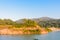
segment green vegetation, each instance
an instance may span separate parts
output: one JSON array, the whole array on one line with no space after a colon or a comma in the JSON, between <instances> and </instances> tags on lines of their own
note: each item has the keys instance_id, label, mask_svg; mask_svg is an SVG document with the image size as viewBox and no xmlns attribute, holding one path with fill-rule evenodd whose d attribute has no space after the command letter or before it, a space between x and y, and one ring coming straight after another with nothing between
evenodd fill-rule
<instances>
[{"instance_id":1,"label":"green vegetation","mask_svg":"<svg viewBox=\"0 0 60 40\"><path fill-rule=\"evenodd\" d=\"M10 19L2 19L4 20L0 19L0 25L11 25L17 28L24 27L36 27L36 25L40 25L39 26L44 28L55 27L60 28L60 20L53 20L43 21L39 21L37 22L33 20L29 19L22 19L22 21L18 23L19 22L13 21Z\"/></svg>"},{"instance_id":2,"label":"green vegetation","mask_svg":"<svg viewBox=\"0 0 60 40\"><path fill-rule=\"evenodd\" d=\"M42 27L46 27L45 28L49 27L53 27L60 28L60 20L50 20L48 21L39 21L38 24L39 25Z\"/></svg>"},{"instance_id":3,"label":"green vegetation","mask_svg":"<svg viewBox=\"0 0 60 40\"><path fill-rule=\"evenodd\" d=\"M38 20L40 21L36 21L31 19L23 19L17 22L18 21L13 21L10 19L2 19L4 20L0 19L0 29L6 28L14 30L20 30L21 27L22 29L21 28L22 32L27 33L27 32L33 34L40 34L41 31L44 31L40 29L46 28L44 29L47 33L47 30L49 32L53 31L47 28L52 27L60 28L60 20L52 20L42 21Z\"/></svg>"},{"instance_id":4,"label":"green vegetation","mask_svg":"<svg viewBox=\"0 0 60 40\"><path fill-rule=\"evenodd\" d=\"M48 32L52 32L52 30L48 29L47 27L46 29Z\"/></svg>"},{"instance_id":5,"label":"green vegetation","mask_svg":"<svg viewBox=\"0 0 60 40\"><path fill-rule=\"evenodd\" d=\"M0 19L0 25L12 25L17 28L24 27L36 27L37 23L34 21L28 19L24 19L24 22L22 23L17 23L9 19L3 19L5 20Z\"/></svg>"},{"instance_id":6,"label":"green vegetation","mask_svg":"<svg viewBox=\"0 0 60 40\"><path fill-rule=\"evenodd\" d=\"M25 20L25 22L23 24L27 27L34 27L38 24L36 22L28 19L29 20Z\"/></svg>"}]
</instances>

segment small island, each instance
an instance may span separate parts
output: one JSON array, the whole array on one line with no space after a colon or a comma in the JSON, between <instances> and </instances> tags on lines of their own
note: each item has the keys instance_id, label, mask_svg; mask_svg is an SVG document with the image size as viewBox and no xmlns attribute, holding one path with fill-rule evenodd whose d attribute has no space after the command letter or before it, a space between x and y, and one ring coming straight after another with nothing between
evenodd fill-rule
<instances>
[{"instance_id":1,"label":"small island","mask_svg":"<svg viewBox=\"0 0 60 40\"><path fill-rule=\"evenodd\" d=\"M21 19L17 21L13 21L10 19L0 19L0 35L18 35L31 34L46 34L50 32L56 31L60 31L60 24L59 26L60 22L59 20L46 20L34 19ZM57 24L56 25L56 23L57 23Z\"/></svg>"}]
</instances>

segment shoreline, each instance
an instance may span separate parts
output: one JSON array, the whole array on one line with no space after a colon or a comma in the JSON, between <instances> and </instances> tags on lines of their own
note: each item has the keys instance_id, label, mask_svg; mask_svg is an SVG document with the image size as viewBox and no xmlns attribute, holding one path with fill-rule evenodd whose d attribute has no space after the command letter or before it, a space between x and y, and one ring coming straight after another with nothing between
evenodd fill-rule
<instances>
[{"instance_id":1,"label":"shoreline","mask_svg":"<svg viewBox=\"0 0 60 40\"><path fill-rule=\"evenodd\" d=\"M10 29L1 29L0 31L0 35L25 35L36 34L48 34L49 33L48 30L42 29L40 31L36 32L31 31L31 32L27 30L28 31L24 31L24 29L20 30L22 29L17 29L19 30L15 29L16 30ZM60 28L48 28L53 31L51 32L60 31Z\"/></svg>"},{"instance_id":2,"label":"shoreline","mask_svg":"<svg viewBox=\"0 0 60 40\"><path fill-rule=\"evenodd\" d=\"M48 29L52 30L52 32L59 31L60 31L60 28L58 28L52 27Z\"/></svg>"}]
</instances>

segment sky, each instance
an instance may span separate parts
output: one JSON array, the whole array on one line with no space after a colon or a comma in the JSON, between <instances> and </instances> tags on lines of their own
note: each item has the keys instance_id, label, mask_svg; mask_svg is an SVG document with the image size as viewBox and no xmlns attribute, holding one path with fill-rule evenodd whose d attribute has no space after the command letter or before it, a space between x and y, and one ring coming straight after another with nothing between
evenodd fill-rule
<instances>
[{"instance_id":1,"label":"sky","mask_svg":"<svg viewBox=\"0 0 60 40\"><path fill-rule=\"evenodd\" d=\"M0 18L3 19L3 18L8 19L16 20L26 18L34 18L47 17L56 18L60 18L60 0L0 0Z\"/></svg>"}]
</instances>

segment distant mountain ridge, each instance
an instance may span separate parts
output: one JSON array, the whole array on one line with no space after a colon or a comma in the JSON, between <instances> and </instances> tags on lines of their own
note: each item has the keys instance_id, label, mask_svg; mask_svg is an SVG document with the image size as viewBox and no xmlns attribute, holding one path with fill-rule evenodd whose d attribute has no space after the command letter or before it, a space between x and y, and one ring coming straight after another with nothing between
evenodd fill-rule
<instances>
[{"instance_id":1,"label":"distant mountain ridge","mask_svg":"<svg viewBox=\"0 0 60 40\"><path fill-rule=\"evenodd\" d=\"M60 19L56 19L48 17L43 17L39 18L35 18L29 19L37 22L42 21L49 21L54 20L58 20ZM18 20L15 22L20 23L24 22L24 19L22 19Z\"/></svg>"}]
</instances>

